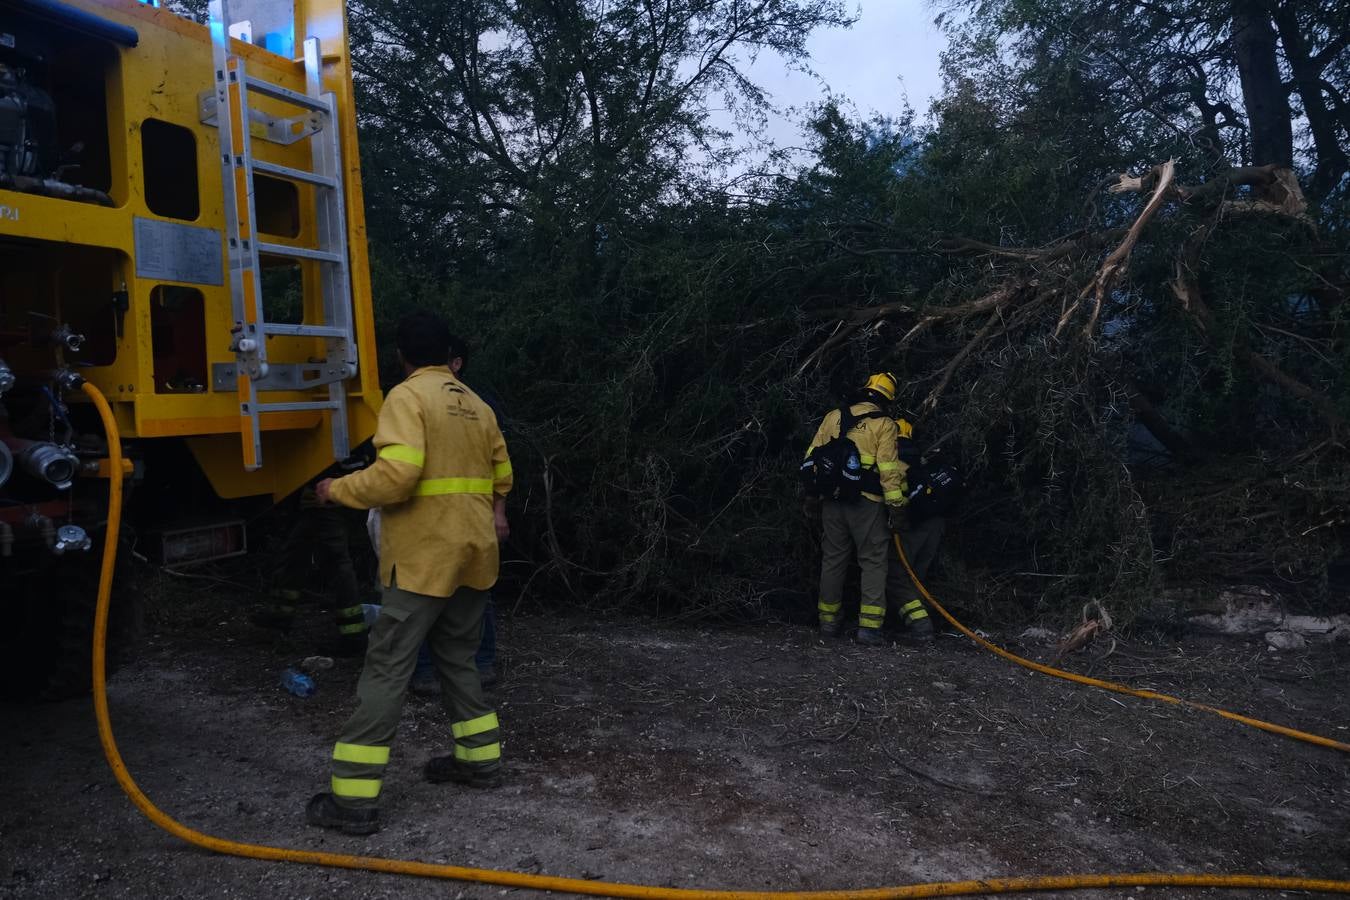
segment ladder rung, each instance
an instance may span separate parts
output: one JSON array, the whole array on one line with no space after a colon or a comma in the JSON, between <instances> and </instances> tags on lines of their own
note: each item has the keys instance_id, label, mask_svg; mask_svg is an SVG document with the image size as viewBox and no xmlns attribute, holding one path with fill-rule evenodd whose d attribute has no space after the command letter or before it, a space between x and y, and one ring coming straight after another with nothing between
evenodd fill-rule
<instances>
[{"instance_id":1,"label":"ladder rung","mask_svg":"<svg viewBox=\"0 0 1350 900\"><path fill-rule=\"evenodd\" d=\"M261 242L257 242L256 247L260 254L306 259L330 263L341 263L344 259L343 255L331 252L309 248Z\"/></svg>"},{"instance_id":2,"label":"ladder rung","mask_svg":"<svg viewBox=\"0 0 1350 900\"><path fill-rule=\"evenodd\" d=\"M347 338L347 333L346 329L334 326L327 326L300 324L263 323L262 328L263 334L285 336L302 337Z\"/></svg>"},{"instance_id":3,"label":"ladder rung","mask_svg":"<svg viewBox=\"0 0 1350 900\"><path fill-rule=\"evenodd\" d=\"M331 400L318 401L281 402L273 403L258 403L253 406L258 413L281 412L308 411L334 410L338 408L339 404Z\"/></svg>"},{"instance_id":4,"label":"ladder rung","mask_svg":"<svg viewBox=\"0 0 1350 900\"><path fill-rule=\"evenodd\" d=\"M309 96L252 76L245 76L245 82L250 92L261 94L299 107L321 112L327 112L328 108L326 101L322 99Z\"/></svg>"},{"instance_id":5,"label":"ladder rung","mask_svg":"<svg viewBox=\"0 0 1350 900\"><path fill-rule=\"evenodd\" d=\"M255 160L251 166L254 172L277 176L283 178L330 188L335 188L338 182L333 178L307 171L276 164Z\"/></svg>"}]
</instances>

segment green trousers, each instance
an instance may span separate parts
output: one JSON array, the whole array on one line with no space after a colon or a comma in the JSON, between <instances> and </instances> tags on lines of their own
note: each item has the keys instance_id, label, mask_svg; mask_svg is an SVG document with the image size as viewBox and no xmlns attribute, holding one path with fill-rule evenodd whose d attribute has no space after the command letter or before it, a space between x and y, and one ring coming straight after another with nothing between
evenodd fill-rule
<instances>
[{"instance_id":1,"label":"green trousers","mask_svg":"<svg viewBox=\"0 0 1350 900\"><path fill-rule=\"evenodd\" d=\"M303 590L324 581L334 602L335 622L339 637L359 638L367 630L359 597L358 581L348 542L352 523L352 511L338 506L317 506L317 501L308 498L313 489L306 487L292 528L286 539L281 566L274 576L270 615L280 623L294 619ZM316 578L315 563L320 574Z\"/></svg>"},{"instance_id":2,"label":"green trousers","mask_svg":"<svg viewBox=\"0 0 1350 900\"><path fill-rule=\"evenodd\" d=\"M892 542L888 549L889 562L886 579L886 595L888 600L898 608L905 623L911 624L930 617L923 603L919 592L902 564ZM900 537L907 558L916 575L921 579L925 577L936 557L939 544L945 529L945 519L937 515L908 528Z\"/></svg>"},{"instance_id":3,"label":"green trousers","mask_svg":"<svg viewBox=\"0 0 1350 900\"><path fill-rule=\"evenodd\" d=\"M840 621L844 583L849 564L856 559L861 571L861 599L859 623L860 628L880 628L885 617L885 590L889 534L886 509L882 503L863 498L851 504L828 501L822 503L822 561L818 613L821 625L833 625Z\"/></svg>"},{"instance_id":4,"label":"green trousers","mask_svg":"<svg viewBox=\"0 0 1350 900\"><path fill-rule=\"evenodd\" d=\"M490 770L501 766L498 714L484 700L474 656L479 644L488 592L462 587L450 598L425 596L394 587L385 588L380 615L373 626L363 668L357 688L359 707L342 729L333 752L331 785L335 802L348 807L378 807L383 775L421 643L428 640L441 682L443 702L450 717L455 757L464 763Z\"/></svg>"}]
</instances>

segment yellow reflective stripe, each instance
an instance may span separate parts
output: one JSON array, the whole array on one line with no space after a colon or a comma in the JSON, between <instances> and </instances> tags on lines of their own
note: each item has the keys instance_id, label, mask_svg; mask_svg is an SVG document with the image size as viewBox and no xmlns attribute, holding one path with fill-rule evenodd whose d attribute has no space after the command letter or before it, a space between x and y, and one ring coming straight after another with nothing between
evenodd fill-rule
<instances>
[{"instance_id":1,"label":"yellow reflective stripe","mask_svg":"<svg viewBox=\"0 0 1350 900\"><path fill-rule=\"evenodd\" d=\"M338 742L334 747L333 759L339 761L375 765L387 765L390 754L390 748L386 746L361 745Z\"/></svg>"},{"instance_id":2,"label":"yellow reflective stripe","mask_svg":"<svg viewBox=\"0 0 1350 900\"><path fill-rule=\"evenodd\" d=\"M907 619L911 621L929 617L929 613L923 608L907 613Z\"/></svg>"},{"instance_id":3,"label":"yellow reflective stripe","mask_svg":"<svg viewBox=\"0 0 1350 900\"><path fill-rule=\"evenodd\" d=\"M876 629L880 629L883 623L882 619L860 616L859 621L859 626L862 628L875 630Z\"/></svg>"},{"instance_id":4,"label":"yellow reflective stripe","mask_svg":"<svg viewBox=\"0 0 1350 900\"><path fill-rule=\"evenodd\" d=\"M901 607L902 611L908 612L913 610L922 608L922 600L915 599L905 604Z\"/></svg>"},{"instance_id":5,"label":"yellow reflective stripe","mask_svg":"<svg viewBox=\"0 0 1350 900\"><path fill-rule=\"evenodd\" d=\"M860 461L863 466L867 467L875 465L876 460L874 455L864 454L860 454Z\"/></svg>"},{"instance_id":6,"label":"yellow reflective stripe","mask_svg":"<svg viewBox=\"0 0 1350 900\"><path fill-rule=\"evenodd\" d=\"M493 479L463 478L439 478L422 480L416 486L414 493L420 496L431 496L455 494L474 494L491 495L493 491Z\"/></svg>"},{"instance_id":7,"label":"yellow reflective stripe","mask_svg":"<svg viewBox=\"0 0 1350 900\"><path fill-rule=\"evenodd\" d=\"M384 447L379 451L379 458L409 463L420 468L425 465L425 453L410 446L399 444L392 444Z\"/></svg>"},{"instance_id":8,"label":"yellow reflective stripe","mask_svg":"<svg viewBox=\"0 0 1350 900\"><path fill-rule=\"evenodd\" d=\"M886 611L885 606L872 605L868 604L863 604L860 608L861 615L878 616L884 616Z\"/></svg>"},{"instance_id":9,"label":"yellow reflective stripe","mask_svg":"<svg viewBox=\"0 0 1350 900\"><path fill-rule=\"evenodd\" d=\"M884 473L898 470L901 464L897 461L891 462L881 462L877 464L878 471Z\"/></svg>"},{"instance_id":10,"label":"yellow reflective stripe","mask_svg":"<svg viewBox=\"0 0 1350 900\"><path fill-rule=\"evenodd\" d=\"M455 738L463 738L494 730L499 727L498 715L493 712L486 715L470 720L452 723L452 733Z\"/></svg>"},{"instance_id":11,"label":"yellow reflective stripe","mask_svg":"<svg viewBox=\"0 0 1350 900\"><path fill-rule=\"evenodd\" d=\"M367 632L367 624L363 621L358 623L339 625L337 631L343 635Z\"/></svg>"},{"instance_id":12,"label":"yellow reflective stripe","mask_svg":"<svg viewBox=\"0 0 1350 900\"><path fill-rule=\"evenodd\" d=\"M818 610L825 612L838 612L841 608L841 602L829 603L822 600L818 605Z\"/></svg>"},{"instance_id":13,"label":"yellow reflective stripe","mask_svg":"<svg viewBox=\"0 0 1350 900\"><path fill-rule=\"evenodd\" d=\"M380 779L364 779L342 778L334 776L331 779L331 789L334 796L353 799L374 799L378 797L383 783Z\"/></svg>"},{"instance_id":14,"label":"yellow reflective stripe","mask_svg":"<svg viewBox=\"0 0 1350 900\"><path fill-rule=\"evenodd\" d=\"M894 500L902 500L904 497L904 490L888 490L884 492L884 498L887 502Z\"/></svg>"},{"instance_id":15,"label":"yellow reflective stripe","mask_svg":"<svg viewBox=\"0 0 1350 900\"><path fill-rule=\"evenodd\" d=\"M494 465L493 470L493 476L497 481L513 474L512 466L509 460L508 461Z\"/></svg>"},{"instance_id":16,"label":"yellow reflective stripe","mask_svg":"<svg viewBox=\"0 0 1350 900\"><path fill-rule=\"evenodd\" d=\"M492 743L481 747L473 748L467 748L460 745L456 745L454 753L456 759L466 762L481 762L497 760L501 757L500 743Z\"/></svg>"}]
</instances>

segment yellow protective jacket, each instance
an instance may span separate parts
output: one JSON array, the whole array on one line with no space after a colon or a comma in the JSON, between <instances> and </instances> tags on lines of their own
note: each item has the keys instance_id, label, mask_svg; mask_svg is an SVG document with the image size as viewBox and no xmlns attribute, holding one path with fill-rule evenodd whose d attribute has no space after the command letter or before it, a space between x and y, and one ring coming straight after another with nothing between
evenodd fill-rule
<instances>
[{"instance_id":1,"label":"yellow protective jacket","mask_svg":"<svg viewBox=\"0 0 1350 900\"><path fill-rule=\"evenodd\" d=\"M906 477L907 467L898 457L898 432L896 422L887 415L858 420L848 435L858 449L863 468L879 474L883 495L863 491L862 496L875 502L884 502L890 506L903 506L906 501ZM839 436L840 410L835 408L825 416L805 454L808 458L814 449ZM852 415L857 416L871 412L881 412L880 408L872 402L854 403L850 408Z\"/></svg>"},{"instance_id":2,"label":"yellow protective jacket","mask_svg":"<svg viewBox=\"0 0 1350 900\"><path fill-rule=\"evenodd\" d=\"M499 553L494 521L494 497L504 497L513 486L512 469L506 446L492 409L443 366L419 368L389 393L380 412L374 443L378 456L372 466L333 482L331 499L346 506L364 509L381 508L380 582L424 595L448 598L461 586L484 590L494 586L498 575Z\"/></svg>"}]
</instances>

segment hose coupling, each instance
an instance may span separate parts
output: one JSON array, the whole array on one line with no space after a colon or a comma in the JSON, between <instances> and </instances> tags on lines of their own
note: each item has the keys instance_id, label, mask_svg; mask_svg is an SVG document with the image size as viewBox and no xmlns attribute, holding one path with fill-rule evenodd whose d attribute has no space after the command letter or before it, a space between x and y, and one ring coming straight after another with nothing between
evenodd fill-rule
<instances>
[{"instance_id":1,"label":"hose coupling","mask_svg":"<svg viewBox=\"0 0 1350 900\"><path fill-rule=\"evenodd\" d=\"M86 531L79 525L63 525L56 530L55 540L51 547L54 554L63 555L68 552L88 551L92 546L92 540Z\"/></svg>"},{"instance_id":2,"label":"hose coupling","mask_svg":"<svg viewBox=\"0 0 1350 900\"><path fill-rule=\"evenodd\" d=\"M0 395L2 395L14 387L16 379L13 371L3 359L0 359Z\"/></svg>"},{"instance_id":3,"label":"hose coupling","mask_svg":"<svg viewBox=\"0 0 1350 900\"><path fill-rule=\"evenodd\" d=\"M48 337L50 342L72 352L78 352L86 339L84 335L74 331L69 324L63 323L51 331Z\"/></svg>"},{"instance_id":4,"label":"hose coupling","mask_svg":"<svg viewBox=\"0 0 1350 900\"><path fill-rule=\"evenodd\" d=\"M64 491L70 488L79 469L79 458L67 448L48 442L31 442L11 439L11 448L18 451L17 464L30 476L46 482L58 490Z\"/></svg>"},{"instance_id":5,"label":"hose coupling","mask_svg":"<svg viewBox=\"0 0 1350 900\"><path fill-rule=\"evenodd\" d=\"M74 392L80 390L85 381L84 377L72 368L61 368L52 373L53 379L61 390L65 392Z\"/></svg>"}]
</instances>

